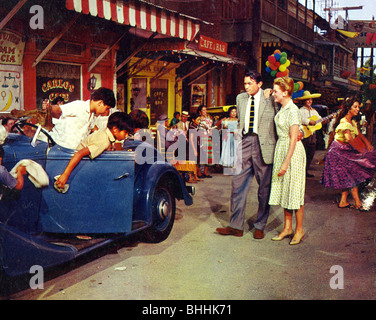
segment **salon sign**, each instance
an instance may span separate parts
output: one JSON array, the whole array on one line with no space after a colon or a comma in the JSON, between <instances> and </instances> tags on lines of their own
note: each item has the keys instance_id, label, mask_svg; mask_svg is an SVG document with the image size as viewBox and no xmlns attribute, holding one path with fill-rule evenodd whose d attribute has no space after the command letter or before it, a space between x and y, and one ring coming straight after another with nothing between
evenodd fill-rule
<instances>
[{"instance_id":1,"label":"salon sign","mask_svg":"<svg viewBox=\"0 0 376 320\"><path fill-rule=\"evenodd\" d=\"M23 56L25 47L25 42L23 39L23 37L13 32L5 30L0 30L0 64L7 65L22 65Z\"/></svg>"}]
</instances>

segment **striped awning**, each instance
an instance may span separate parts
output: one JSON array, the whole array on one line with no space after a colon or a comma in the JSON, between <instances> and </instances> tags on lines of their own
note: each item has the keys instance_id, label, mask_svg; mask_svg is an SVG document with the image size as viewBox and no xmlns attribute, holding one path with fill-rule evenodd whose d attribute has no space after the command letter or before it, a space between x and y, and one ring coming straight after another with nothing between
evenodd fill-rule
<instances>
[{"instance_id":1,"label":"striped awning","mask_svg":"<svg viewBox=\"0 0 376 320\"><path fill-rule=\"evenodd\" d=\"M66 0L66 8L77 12L96 16L122 24L165 35L192 41L195 37L200 29L200 20L195 18L180 14L176 12L138 0L132 0L128 1L120 0Z\"/></svg>"}]
</instances>

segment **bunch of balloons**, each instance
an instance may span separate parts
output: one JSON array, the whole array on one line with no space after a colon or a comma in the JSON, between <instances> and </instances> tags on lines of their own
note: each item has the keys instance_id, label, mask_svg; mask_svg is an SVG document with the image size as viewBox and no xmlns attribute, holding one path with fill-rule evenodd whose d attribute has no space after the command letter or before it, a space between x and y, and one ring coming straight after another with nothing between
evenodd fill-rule
<instances>
[{"instance_id":1,"label":"bunch of balloons","mask_svg":"<svg viewBox=\"0 0 376 320\"><path fill-rule=\"evenodd\" d=\"M303 82L299 81L294 83L294 91L292 95L292 99L295 100L293 99L299 98L303 96L304 92L303 88L304 86Z\"/></svg>"},{"instance_id":2,"label":"bunch of balloons","mask_svg":"<svg viewBox=\"0 0 376 320\"><path fill-rule=\"evenodd\" d=\"M290 65L290 60L288 60L286 52L281 52L279 49L275 50L273 54L269 56L267 61L266 62L266 72L271 74L270 75L273 77L281 77L288 76L289 74L289 70L287 69Z\"/></svg>"}]
</instances>

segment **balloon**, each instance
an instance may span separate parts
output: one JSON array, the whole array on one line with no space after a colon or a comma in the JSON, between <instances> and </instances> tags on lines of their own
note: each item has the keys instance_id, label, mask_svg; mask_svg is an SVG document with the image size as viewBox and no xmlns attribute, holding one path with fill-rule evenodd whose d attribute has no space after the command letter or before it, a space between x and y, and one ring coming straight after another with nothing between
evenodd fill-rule
<instances>
[{"instance_id":1,"label":"balloon","mask_svg":"<svg viewBox=\"0 0 376 320\"><path fill-rule=\"evenodd\" d=\"M278 49L276 49L273 54L269 55L266 62L265 63L266 66L265 71L271 75L273 77L284 77L289 75L289 70L287 69L290 64L290 62L287 58L287 54L286 52L282 52ZM300 85L299 83L295 83L294 86L294 92L296 92L302 89L304 84Z\"/></svg>"},{"instance_id":2,"label":"balloon","mask_svg":"<svg viewBox=\"0 0 376 320\"><path fill-rule=\"evenodd\" d=\"M277 78L282 77L283 77L283 73L281 72L277 72L276 76Z\"/></svg>"},{"instance_id":3,"label":"balloon","mask_svg":"<svg viewBox=\"0 0 376 320\"><path fill-rule=\"evenodd\" d=\"M299 84L299 90L302 90L304 86L303 82L300 81L296 82Z\"/></svg>"},{"instance_id":4,"label":"balloon","mask_svg":"<svg viewBox=\"0 0 376 320\"><path fill-rule=\"evenodd\" d=\"M297 92L299 89L299 84L298 83L294 83L294 92Z\"/></svg>"},{"instance_id":5,"label":"balloon","mask_svg":"<svg viewBox=\"0 0 376 320\"><path fill-rule=\"evenodd\" d=\"M282 57L279 59L279 61L281 64L285 64L287 62L287 58L285 57L280 56Z\"/></svg>"},{"instance_id":6,"label":"balloon","mask_svg":"<svg viewBox=\"0 0 376 320\"><path fill-rule=\"evenodd\" d=\"M268 61L272 64L274 64L276 62L276 58L272 55L268 57Z\"/></svg>"}]
</instances>

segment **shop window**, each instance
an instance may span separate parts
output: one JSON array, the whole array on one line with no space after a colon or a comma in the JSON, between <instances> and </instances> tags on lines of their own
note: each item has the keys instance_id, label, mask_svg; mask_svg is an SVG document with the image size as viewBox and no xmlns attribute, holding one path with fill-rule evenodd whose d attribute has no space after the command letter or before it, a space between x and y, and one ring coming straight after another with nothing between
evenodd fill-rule
<instances>
[{"instance_id":1,"label":"shop window","mask_svg":"<svg viewBox=\"0 0 376 320\"><path fill-rule=\"evenodd\" d=\"M131 98L130 102L131 106L131 110L136 109L143 108L147 108L147 79L145 78L132 78L131 87Z\"/></svg>"},{"instance_id":2,"label":"shop window","mask_svg":"<svg viewBox=\"0 0 376 320\"><path fill-rule=\"evenodd\" d=\"M193 84L191 87L191 109L195 111L196 111L199 106L202 105L206 105L206 84Z\"/></svg>"},{"instance_id":3,"label":"shop window","mask_svg":"<svg viewBox=\"0 0 376 320\"><path fill-rule=\"evenodd\" d=\"M80 56L82 55L82 46L77 44L68 43L61 41L59 41L51 48L50 52L61 54L66 54ZM37 39L36 42L36 49L40 51L43 51L49 44L51 40Z\"/></svg>"},{"instance_id":4,"label":"shop window","mask_svg":"<svg viewBox=\"0 0 376 320\"><path fill-rule=\"evenodd\" d=\"M93 48L90 50L91 54L91 58L94 59L96 59L105 51L102 49ZM108 55L104 56L102 60L106 60L108 56L106 56Z\"/></svg>"},{"instance_id":5,"label":"shop window","mask_svg":"<svg viewBox=\"0 0 376 320\"><path fill-rule=\"evenodd\" d=\"M159 80L155 80L150 83L150 100L151 113L150 115L152 125L157 122L158 118L161 114L168 114L168 80L161 79Z\"/></svg>"},{"instance_id":6,"label":"shop window","mask_svg":"<svg viewBox=\"0 0 376 320\"><path fill-rule=\"evenodd\" d=\"M287 8L286 4L286 0L278 0L277 3L278 7L283 8L281 9L285 9Z\"/></svg>"},{"instance_id":7,"label":"shop window","mask_svg":"<svg viewBox=\"0 0 376 320\"><path fill-rule=\"evenodd\" d=\"M76 65L54 63L44 62L40 62L36 68L37 101L37 106L41 107L43 100L47 98L52 102L57 96L63 97L65 103L72 101L81 99L81 67Z\"/></svg>"}]
</instances>

